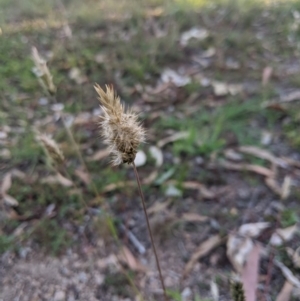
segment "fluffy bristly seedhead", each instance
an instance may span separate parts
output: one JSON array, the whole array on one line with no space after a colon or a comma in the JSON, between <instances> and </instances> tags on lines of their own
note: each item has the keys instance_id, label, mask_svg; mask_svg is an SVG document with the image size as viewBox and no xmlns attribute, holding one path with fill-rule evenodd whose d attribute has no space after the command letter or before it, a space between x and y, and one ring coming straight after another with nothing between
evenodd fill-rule
<instances>
[{"instance_id":1,"label":"fluffy bristly seedhead","mask_svg":"<svg viewBox=\"0 0 300 301\"><path fill-rule=\"evenodd\" d=\"M47 66L46 61L42 58L40 56L37 49L34 46L32 49L32 58L35 65L33 69L34 74L36 75L42 87L52 95L56 94L56 88L53 82L53 79L51 74Z\"/></svg>"},{"instance_id":2,"label":"fluffy bristly seedhead","mask_svg":"<svg viewBox=\"0 0 300 301\"><path fill-rule=\"evenodd\" d=\"M37 139L40 143L48 157L50 159L55 163L59 165L60 164L64 162L64 156L62 152L56 142L51 138L43 134L39 134L37 137Z\"/></svg>"},{"instance_id":3,"label":"fluffy bristly seedhead","mask_svg":"<svg viewBox=\"0 0 300 301\"><path fill-rule=\"evenodd\" d=\"M145 140L145 131L139 123L137 119L137 115L130 111L126 111L120 101L120 98L115 93L113 87L106 85L106 93L99 85L95 85L95 89L99 96L99 100L104 114L101 118L101 122L100 123L105 144L107 144L113 157L112 161L113 165L118 165L122 163L130 163L134 162L139 144Z\"/></svg>"}]
</instances>

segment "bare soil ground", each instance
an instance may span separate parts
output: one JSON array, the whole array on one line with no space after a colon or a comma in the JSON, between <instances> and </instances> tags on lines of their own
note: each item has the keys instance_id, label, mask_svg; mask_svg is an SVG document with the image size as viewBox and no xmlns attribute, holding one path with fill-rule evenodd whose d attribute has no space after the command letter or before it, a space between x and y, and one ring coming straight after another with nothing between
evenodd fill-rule
<instances>
[{"instance_id":1,"label":"bare soil ground","mask_svg":"<svg viewBox=\"0 0 300 301\"><path fill-rule=\"evenodd\" d=\"M147 143L142 146L137 163L146 198L148 211L168 292L172 300L232 300L230 281L238 275L246 286L256 290L256 300L300 300L299 217L300 168L299 133L300 67L299 63L300 21L300 5L295 2L276 3L272 4L240 1L224 3L176 2L130 1L113 5L92 1L86 3L50 2L39 6L28 2L0 0L0 100L0 173L1 179L0 226L0 301L141 300L164 300L133 171L129 166L111 167L98 128L100 110L93 84L112 84L125 103L139 113L147 134ZM47 61L57 89L55 98L42 91L32 71L33 63L30 57L33 45ZM50 163L36 139L37 131L51 135L65 154L65 166L60 176ZM64 122L75 137L77 147L71 143ZM261 248L259 258L255 258L255 247ZM260 261L257 270L248 263ZM79 149L85 164L78 155Z\"/></svg>"}]
</instances>

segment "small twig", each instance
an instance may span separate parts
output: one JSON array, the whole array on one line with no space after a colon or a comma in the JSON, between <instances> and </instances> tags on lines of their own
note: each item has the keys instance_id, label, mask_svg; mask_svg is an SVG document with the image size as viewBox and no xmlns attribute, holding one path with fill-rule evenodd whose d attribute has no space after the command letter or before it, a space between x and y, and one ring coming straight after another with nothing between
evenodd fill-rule
<instances>
[{"instance_id":1,"label":"small twig","mask_svg":"<svg viewBox=\"0 0 300 301\"><path fill-rule=\"evenodd\" d=\"M132 162L132 165L135 173L136 179L138 186L139 191L142 202L144 212L147 224L148 231L150 236L152 246L156 261L157 268L159 272L160 279L162 286L165 300L168 301L168 299L164 282L159 262L158 256L156 250L152 233L150 226L149 219L147 214L144 196L141 187L141 185L139 176L134 162Z\"/></svg>"},{"instance_id":2,"label":"small twig","mask_svg":"<svg viewBox=\"0 0 300 301\"><path fill-rule=\"evenodd\" d=\"M273 246L272 245L269 257L269 260L267 269L267 273L264 290L264 296L266 301L267 301L267 295L269 290L271 279L272 273L274 266L275 250ZM279 227L280 221L279 217L277 214L276 219L275 227L276 229Z\"/></svg>"},{"instance_id":3,"label":"small twig","mask_svg":"<svg viewBox=\"0 0 300 301\"><path fill-rule=\"evenodd\" d=\"M130 241L140 254L144 254L146 251L145 247L142 244L130 230L128 230L121 222L120 227L121 231L122 231L127 234L128 238Z\"/></svg>"}]
</instances>

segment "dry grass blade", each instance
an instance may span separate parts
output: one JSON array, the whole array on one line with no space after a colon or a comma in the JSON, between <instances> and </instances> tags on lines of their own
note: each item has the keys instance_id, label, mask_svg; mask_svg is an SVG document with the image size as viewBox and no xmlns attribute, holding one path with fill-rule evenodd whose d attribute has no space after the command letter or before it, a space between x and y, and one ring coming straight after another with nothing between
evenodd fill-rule
<instances>
[{"instance_id":1,"label":"dry grass blade","mask_svg":"<svg viewBox=\"0 0 300 301\"><path fill-rule=\"evenodd\" d=\"M215 235L206 240L200 245L192 256L188 263L186 265L184 270L183 277L186 277L188 273L190 273L196 262L201 258L206 255L212 250L221 244L224 240L219 235Z\"/></svg>"},{"instance_id":2,"label":"dry grass blade","mask_svg":"<svg viewBox=\"0 0 300 301\"><path fill-rule=\"evenodd\" d=\"M222 160L220 163L221 166L226 169L238 171L247 171L256 173L260 175L272 178L274 176L274 172L271 170L262 166L257 165L245 164L240 164L232 163L228 161Z\"/></svg>"},{"instance_id":3,"label":"dry grass blade","mask_svg":"<svg viewBox=\"0 0 300 301\"><path fill-rule=\"evenodd\" d=\"M151 207L147 209L147 213L150 215L165 211L172 202L172 199L170 199L164 202L155 202Z\"/></svg>"}]
</instances>

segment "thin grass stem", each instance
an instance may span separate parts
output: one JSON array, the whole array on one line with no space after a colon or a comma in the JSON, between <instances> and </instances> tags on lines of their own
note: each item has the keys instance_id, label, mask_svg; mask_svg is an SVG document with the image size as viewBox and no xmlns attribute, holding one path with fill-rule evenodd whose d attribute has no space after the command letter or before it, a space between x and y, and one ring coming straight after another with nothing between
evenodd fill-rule
<instances>
[{"instance_id":1,"label":"thin grass stem","mask_svg":"<svg viewBox=\"0 0 300 301\"><path fill-rule=\"evenodd\" d=\"M151 241L151 243L155 257L156 261L157 268L159 272L159 275L163 290L165 301L168 301L168 299L164 282L162 275L162 274L158 257L152 233L150 226L148 215L146 209L145 201L143 193L141 188L141 184L137 169L134 162L132 162L132 164L135 174L137 182L140 195L142 202L144 212L147 224L147 226Z\"/></svg>"}]
</instances>

